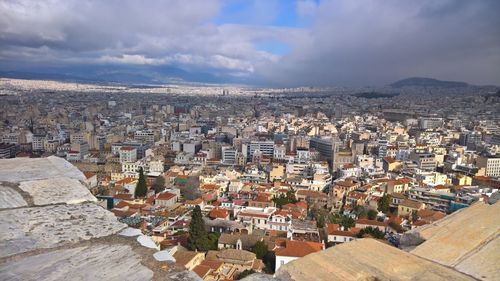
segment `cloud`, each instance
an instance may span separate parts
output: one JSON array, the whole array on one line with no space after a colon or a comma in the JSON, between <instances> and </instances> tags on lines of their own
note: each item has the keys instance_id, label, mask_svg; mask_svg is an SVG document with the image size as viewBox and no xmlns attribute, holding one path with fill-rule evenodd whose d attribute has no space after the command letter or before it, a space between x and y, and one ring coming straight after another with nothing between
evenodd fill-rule
<instances>
[{"instance_id":1,"label":"cloud","mask_svg":"<svg viewBox=\"0 0 500 281\"><path fill-rule=\"evenodd\" d=\"M322 1L315 11L313 26L309 30L307 39L292 43L292 52L281 60L279 64L274 64L262 69L255 69L265 77L272 76L276 84L315 85L379 85L410 76L429 76L445 79L462 80L474 83L500 83L500 20L496 13L500 8L500 1L448 1L376 0L362 1L336 0L334 1Z\"/></svg>"},{"instance_id":2,"label":"cloud","mask_svg":"<svg viewBox=\"0 0 500 281\"><path fill-rule=\"evenodd\" d=\"M190 0L188 5L185 0L154 0L143 2L132 0L81 1L77 0L0 0L0 64L7 65L27 64L48 65L52 64L145 65L153 66L170 65L184 69L220 73L230 76L245 77L247 82L278 86L321 85L382 85L407 76L426 76L484 84L489 83L500 84L500 20L496 13L500 8L500 2L493 0L474 1L462 0L372 0L360 1L344 0L256 1Z\"/></svg>"}]
</instances>

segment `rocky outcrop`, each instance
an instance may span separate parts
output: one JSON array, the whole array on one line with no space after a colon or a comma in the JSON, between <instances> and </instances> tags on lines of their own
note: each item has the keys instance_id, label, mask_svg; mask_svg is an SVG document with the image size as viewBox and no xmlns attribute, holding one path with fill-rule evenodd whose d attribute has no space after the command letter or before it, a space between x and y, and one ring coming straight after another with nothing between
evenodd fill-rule
<instances>
[{"instance_id":1,"label":"rocky outcrop","mask_svg":"<svg viewBox=\"0 0 500 281\"><path fill-rule=\"evenodd\" d=\"M277 280L500 280L500 242L499 238L500 222L500 203L490 204L479 202L470 207L459 211L433 224L418 228L405 234L400 241L409 252L398 249L390 245L371 239L363 239L335 246L324 251L309 255L282 266L276 274ZM259 275L250 280L259 280Z\"/></svg>"},{"instance_id":2,"label":"rocky outcrop","mask_svg":"<svg viewBox=\"0 0 500 281\"><path fill-rule=\"evenodd\" d=\"M400 250L396 248L373 239L366 238L354 241L336 246L327 250L309 255L297 260L291 262L281 267L275 275L280 280L444 280L475 280L471 277L449 268L432 262Z\"/></svg>"},{"instance_id":3,"label":"rocky outcrop","mask_svg":"<svg viewBox=\"0 0 500 281\"><path fill-rule=\"evenodd\" d=\"M138 232L126 228L125 224L119 222L113 214L96 203L96 199L83 183L84 175L68 162L56 157L34 159L18 159L0 160L0 280L200 280L195 274L178 267L170 261L159 262L153 257L158 250L144 247L137 241Z\"/></svg>"}]
</instances>

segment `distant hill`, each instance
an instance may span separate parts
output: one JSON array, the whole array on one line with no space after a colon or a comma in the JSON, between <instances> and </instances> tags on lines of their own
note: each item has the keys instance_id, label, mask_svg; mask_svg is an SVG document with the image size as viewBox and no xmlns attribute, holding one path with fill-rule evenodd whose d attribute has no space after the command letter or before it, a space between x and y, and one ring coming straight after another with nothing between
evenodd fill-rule
<instances>
[{"instance_id":1,"label":"distant hill","mask_svg":"<svg viewBox=\"0 0 500 281\"><path fill-rule=\"evenodd\" d=\"M389 98L394 97L399 95L399 93L385 94L386 93L372 92L360 92L362 93L357 93L350 95L360 98L365 98L369 99L380 98Z\"/></svg>"},{"instance_id":2,"label":"distant hill","mask_svg":"<svg viewBox=\"0 0 500 281\"><path fill-rule=\"evenodd\" d=\"M424 78L414 77L412 78L407 78L390 84L390 86L397 88L406 87L430 87L451 88L461 88L469 86L466 82L444 81L431 78Z\"/></svg>"}]
</instances>

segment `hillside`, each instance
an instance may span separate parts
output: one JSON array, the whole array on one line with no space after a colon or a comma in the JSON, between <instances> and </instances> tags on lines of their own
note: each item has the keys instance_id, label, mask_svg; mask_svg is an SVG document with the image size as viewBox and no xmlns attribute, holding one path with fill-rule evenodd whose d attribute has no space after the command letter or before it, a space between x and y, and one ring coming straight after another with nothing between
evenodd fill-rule
<instances>
[{"instance_id":1,"label":"hillside","mask_svg":"<svg viewBox=\"0 0 500 281\"><path fill-rule=\"evenodd\" d=\"M427 87L448 88L461 88L469 86L467 83L463 82L447 81L439 80L431 78L426 78L415 77L411 78L408 78L400 80L389 85L396 88L409 87Z\"/></svg>"}]
</instances>

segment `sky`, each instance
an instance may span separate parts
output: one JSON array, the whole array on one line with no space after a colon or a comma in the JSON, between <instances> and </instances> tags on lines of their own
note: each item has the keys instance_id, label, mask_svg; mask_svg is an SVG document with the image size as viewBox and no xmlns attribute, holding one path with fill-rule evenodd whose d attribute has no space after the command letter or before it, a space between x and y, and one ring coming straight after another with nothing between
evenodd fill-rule
<instances>
[{"instance_id":1,"label":"sky","mask_svg":"<svg viewBox=\"0 0 500 281\"><path fill-rule=\"evenodd\" d=\"M408 77L425 77L466 82L481 85L492 84L500 86L500 0L239 0L86 0L0 0L0 71L19 71L103 74L103 71L147 76L162 80L171 77L194 81L210 78L213 82L286 87L299 86L380 86Z\"/></svg>"}]
</instances>

